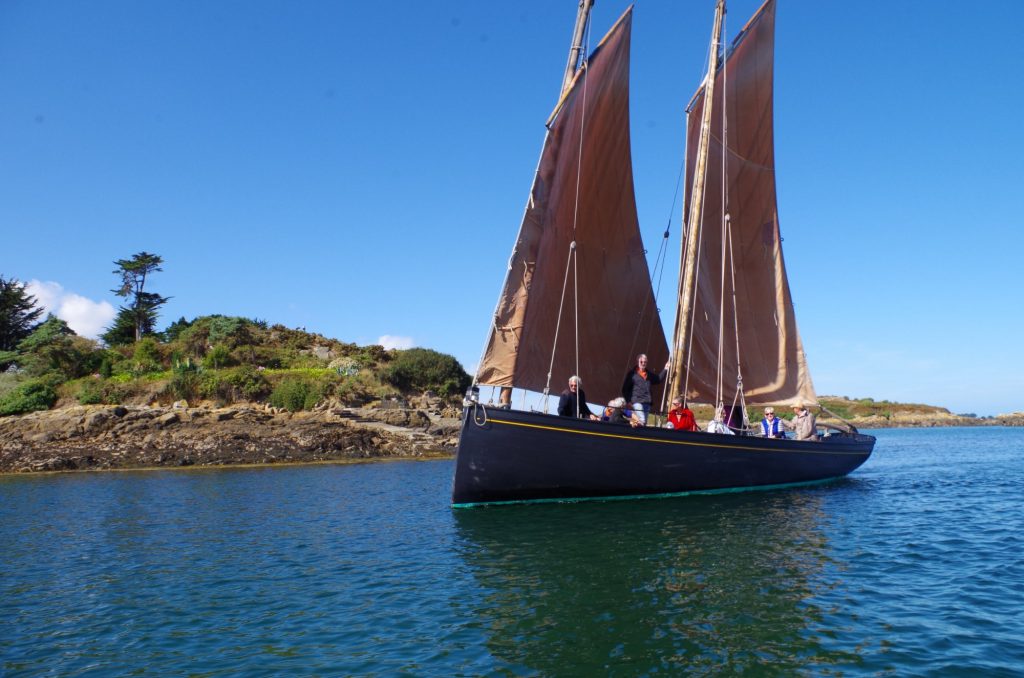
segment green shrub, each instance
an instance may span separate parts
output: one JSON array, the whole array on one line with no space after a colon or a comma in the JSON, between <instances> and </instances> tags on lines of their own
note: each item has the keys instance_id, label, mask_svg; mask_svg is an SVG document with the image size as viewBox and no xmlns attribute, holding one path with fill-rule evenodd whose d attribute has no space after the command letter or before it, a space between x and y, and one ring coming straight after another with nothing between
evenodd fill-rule
<instances>
[{"instance_id":1,"label":"green shrub","mask_svg":"<svg viewBox=\"0 0 1024 678\"><path fill-rule=\"evenodd\" d=\"M382 370L383 379L401 390L417 390L422 391L431 390L445 396L451 396L463 393L470 386L471 378L454 357L428 349L415 348L397 352L390 365Z\"/></svg>"},{"instance_id":2,"label":"green shrub","mask_svg":"<svg viewBox=\"0 0 1024 678\"><path fill-rule=\"evenodd\" d=\"M143 374L150 372L158 371L162 369L162 357L159 344L151 337L144 337L135 343L132 359L133 361L133 371L137 374Z\"/></svg>"},{"instance_id":3,"label":"green shrub","mask_svg":"<svg viewBox=\"0 0 1024 678\"><path fill-rule=\"evenodd\" d=\"M17 362L29 375L40 376L48 374L59 373L63 380L78 378L95 371L98 367L103 354L95 341L78 336L67 326L66 322L51 315L26 338L18 344L18 357Z\"/></svg>"},{"instance_id":4,"label":"green shrub","mask_svg":"<svg viewBox=\"0 0 1024 678\"><path fill-rule=\"evenodd\" d=\"M183 331L189 328L193 324L182 316L180 319L170 324L162 333L163 340L168 343L175 341Z\"/></svg>"},{"instance_id":5,"label":"green shrub","mask_svg":"<svg viewBox=\"0 0 1024 678\"><path fill-rule=\"evenodd\" d=\"M98 374L104 378L112 377L114 360L110 355L104 355L98 369Z\"/></svg>"},{"instance_id":6,"label":"green shrub","mask_svg":"<svg viewBox=\"0 0 1024 678\"><path fill-rule=\"evenodd\" d=\"M19 414L40 410L46 410L53 406L57 399L57 394L51 379L34 379L24 382L0 398L0 416Z\"/></svg>"},{"instance_id":7,"label":"green shrub","mask_svg":"<svg viewBox=\"0 0 1024 678\"><path fill-rule=\"evenodd\" d=\"M81 405L100 404L104 402L104 398L103 383L98 379L88 377L80 381L77 391L76 398Z\"/></svg>"},{"instance_id":8,"label":"green shrub","mask_svg":"<svg viewBox=\"0 0 1024 678\"><path fill-rule=\"evenodd\" d=\"M217 344L233 338L237 344L240 340L244 341L249 335L248 326L251 322L245 318L214 315L201 320L207 321L208 333L208 340L210 344Z\"/></svg>"},{"instance_id":9,"label":"green shrub","mask_svg":"<svg viewBox=\"0 0 1024 678\"><path fill-rule=\"evenodd\" d=\"M290 376L284 378L272 391L269 398L269 402L272 406L286 409L292 412L311 409L319 402L323 394L322 388L312 379L299 376Z\"/></svg>"},{"instance_id":10,"label":"green shrub","mask_svg":"<svg viewBox=\"0 0 1024 678\"><path fill-rule=\"evenodd\" d=\"M391 355L380 345L370 345L359 348L357 352L352 356L360 367L365 368L371 368L381 363L385 363L391 360ZM412 350L425 350L423 349L409 349Z\"/></svg>"},{"instance_id":11,"label":"green shrub","mask_svg":"<svg viewBox=\"0 0 1024 678\"><path fill-rule=\"evenodd\" d=\"M201 380L200 375L197 369L189 364L180 364L174 368L170 380L164 392L169 395L175 400L195 400L199 392Z\"/></svg>"},{"instance_id":12,"label":"green shrub","mask_svg":"<svg viewBox=\"0 0 1024 678\"><path fill-rule=\"evenodd\" d=\"M22 378L18 374L12 373L0 372L0 401L9 393L13 391L23 383Z\"/></svg>"},{"instance_id":13,"label":"green shrub","mask_svg":"<svg viewBox=\"0 0 1024 678\"><path fill-rule=\"evenodd\" d=\"M218 344L209 351L203 359L202 366L207 369L215 369L232 366L236 364L228 347L222 344Z\"/></svg>"},{"instance_id":14,"label":"green shrub","mask_svg":"<svg viewBox=\"0 0 1024 678\"><path fill-rule=\"evenodd\" d=\"M252 366L241 366L227 372L226 379L242 398L248 400L261 400L267 397L272 389L263 372Z\"/></svg>"},{"instance_id":15,"label":"green shrub","mask_svg":"<svg viewBox=\"0 0 1024 678\"><path fill-rule=\"evenodd\" d=\"M246 362L269 369L278 369L282 367L283 363L280 350L271 346L244 346L237 350L234 355L238 358L240 362ZM245 357L243 361L238 352L244 352Z\"/></svg>"},{"instance_id":16,"label":"green shrub","mask_svg":"<svg viewBox=\"0 0 1024 678\"><path fill-rule=\"evenodd\" d=\"M116 383L111 381L107 381L102 386L102 402L106 404L115 405L120 404L124 402L135 393L135 389L132 384L125 385Z\"/></svg>"},{"instance_id":17,"label":"green shrub","mask_svg":"<svg viewBox=\"0 0 1024 678\"><path fill-rule=\"evenodd\" d=\"M382 383L373 373L363 370L354 375L340 378L334 385L332 395L345 404L360 405L376 400L394 396L400 393L391 385Z\"/></svg>"},{"instance_id":18,"label":"green shrub","mask_svg":"<svg viewBox=\"0 0 1024 678\"><path fill-rule=\"evenodd\" d=\"M237 368L204 373L199 377L198 393L201 397L216 400L220 403L227 404L241 400L259 401L265 398L271 391L270 384L260 371L251 366L243 366Z\"/></svg>"}]
</instances>

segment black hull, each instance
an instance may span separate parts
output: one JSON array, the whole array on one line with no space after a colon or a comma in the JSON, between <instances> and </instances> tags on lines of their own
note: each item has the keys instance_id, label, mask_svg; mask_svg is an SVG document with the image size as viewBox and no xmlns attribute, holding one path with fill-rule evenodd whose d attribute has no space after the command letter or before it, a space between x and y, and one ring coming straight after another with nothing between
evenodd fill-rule
<instances>
[{"instance_id":1,"label":"black hull","mask_svg":"<svg viewBox=\"0 0 1024 678\"><path fill-rule=\"evenodd\" d=\"M861 434L834 435L815 442L678 431L650 427L637 429L601 422L578 420L536 413L473 407L464 411L453 488L453 505L458 506L503 502L644 496L746 489L817 482L844 476L866 462L872 451L876 438Z\"/></svg>"}]
</instances>

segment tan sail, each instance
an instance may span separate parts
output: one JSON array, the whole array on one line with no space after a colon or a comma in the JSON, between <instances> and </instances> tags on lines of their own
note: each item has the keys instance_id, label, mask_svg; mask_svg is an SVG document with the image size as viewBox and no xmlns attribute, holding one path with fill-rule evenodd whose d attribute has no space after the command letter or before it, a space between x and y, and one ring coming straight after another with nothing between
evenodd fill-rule
<instances>
[{"instance_id":1,"label":"tan sail","mask_svg":"<svg viewBox=\"0 0 1024 678\"><path fill-rule=\"evenodd\" d=\"M714 402L718 388L718 361L720 342L723 350L723 401L732 402L737 390L737 376L740 371L747 404L817 402L797 326L781 248L776 199L773 129L773 73L775 1L768 0L748 23L716 79L703 213L700 222L697 280L693 297L692 337L674 342L684 350L691 345L692 353L688 355L687 398L694 402ZM726 186L732 243L723 236L722 183L722 93L725 97L728 146ZM696 145L704 101L699 91L689 109L688 143L692 149ZM694 158L688 160L686 186L693 186ZM735 315L733 308L732 271L735 275ZM726 263L723 276L723 251Z\"/></svg>"},{"instance_id":2,"label":"tan sail","mask_svg":"<svg viewBox=\"0 0 1024 678\"><path fill-rule=\"evenodd\" d=\"M652 366L661 367L667 358L667 349L653 294L636 212L629 133L629 52L632 7L615 24L575 78L552 119L530 199L510 263L510 267L477 376L477 383L544 391L554 352L550 389L561 392L570 375L579 372L591 402L606 401L619 393L623 378L637 352L647 352ZM576 242L576 268L569 265L572 242Z\"/></svg>"}]
</instances>

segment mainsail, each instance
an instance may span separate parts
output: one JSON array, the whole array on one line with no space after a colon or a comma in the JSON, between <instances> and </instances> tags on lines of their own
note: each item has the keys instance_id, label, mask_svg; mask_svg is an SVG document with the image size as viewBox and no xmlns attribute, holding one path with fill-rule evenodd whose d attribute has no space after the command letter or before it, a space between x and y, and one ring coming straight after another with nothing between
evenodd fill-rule
<instances>
[{"instance_id":1,"label":"mainsail","mask_svg":"<svg viewBox=\"0 0 1024 678\"><path fill-rule=\"evenodd\" d=\"M782 253L776 201L773 126L773 75L775 0L768 0L742 30L715 82L711 130L703 211L700 221L696 282L690 324L692 337L677 337L678 349L688 352L687 399L711 404L718 398L730 403L736 395L739 375L747 404L817 403L797 325ZM688 121L688 147L696 148L704 102L702 87L690 105ZM725 212L729 217L729 236L723 224L722 139L727 138L725 166ZM684 204L689 205L696 158L690 157L687 164L687 198ZM719 387L719 352L722 356L722 391ZM724 133L722 116L723 94L726 108Z\"/></svg>"},{"instance_id":2,"label":"mainsail","mask_svg":"<svg viewBox=\"0 0 1024 678\"><path fill-rule=\"evenodd\" d=\"M632 7L614 25L577 75L553 116L529 200L477 376L479 384L516 387L538 392L548 388L551 365L551 388L561 390L571 374L579 373L592 400L601 402L618 394L623 377L637 352L646 352L655 369L664 363L668 351L651 284L647 260L640 235L634 195L629 129L629 54ZM571 264L572 245L575 241L576 267Z\"/></svg>"}]
</instances>

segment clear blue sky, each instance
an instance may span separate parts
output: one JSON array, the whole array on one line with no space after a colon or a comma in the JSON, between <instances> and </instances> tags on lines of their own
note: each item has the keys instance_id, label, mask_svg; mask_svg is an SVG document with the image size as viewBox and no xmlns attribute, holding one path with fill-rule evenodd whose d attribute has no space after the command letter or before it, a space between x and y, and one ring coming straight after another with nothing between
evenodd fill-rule
<instances>
[{"instance_id":1,"label":"clear blue sky","mask_svg":"<svg viewBox=\"0 0 1024 678\"><path fill-rule=\"evenodd\" d=\"M355 342L426 346L455 355L471 371L478 360L542 141L543 124L557 98L576 6L575 0L424 2L306 2L162 0L4 0L0 13L0 274L32 282L51 304L84 327L115 305L113 260L144 250L164 256L166 270L152 278L152 291L171 296L160 322L215 313L261 318ZM818 393L930 403L980 415L1023 410L1020 212L1024 127L1020 124L1024 49L1014 30L1024 23L1024 2L815 2L779 0L777 24L776 135L780 222L799 324ZM632 120L635 180L642 229L652 254L671 215L673 259L678 256L678 203L671 209L683 138L683 110L702 75L714 3L638 1L634 23ZM627 5L599 0L594 13L595 42ZM759 4L755 0L734 0L726 22L730 40ZM664 290L659 301L668 327L674 303Z\"/></svg>"}]
</instances>

